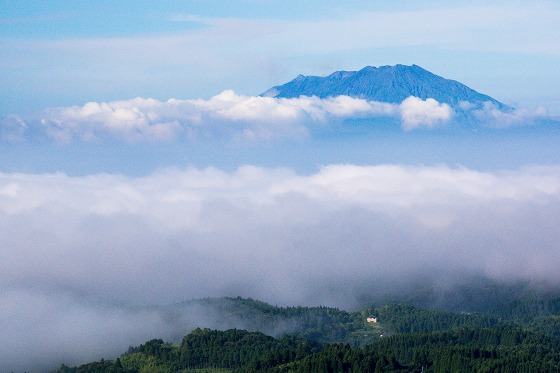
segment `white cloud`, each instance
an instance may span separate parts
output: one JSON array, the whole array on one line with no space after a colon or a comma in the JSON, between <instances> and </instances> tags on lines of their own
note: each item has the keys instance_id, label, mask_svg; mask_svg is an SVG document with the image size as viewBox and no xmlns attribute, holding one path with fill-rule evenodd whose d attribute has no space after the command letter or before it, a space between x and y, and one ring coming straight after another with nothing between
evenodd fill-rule
<instances>
[{"instance_id":1,"label":"white cloud","mask_svg":"<svg viewBox=\"0 0 560 373\"><path fill-rule=\"evenodd\" d=\"M56 139L67 141L77 138L84 140L90 140L112 134L130 141L147 140L151 139L160 140L167 140L175 137L182 129L176 119L190 119L189 114L184 112L177 113L172 101L165 103L152 99L135 98L131 100L106 103L89 102L82 106L78 106L47 109L41 119L41 124L45 127L48 134Z\"/></svg>"},{"instance_id":2,"label":"white cloud","mask_svg":"<svg viewBox=\"0 0 560 373\"><path fill-rule=\"evenodd\" d=\"M0 124L0 139L9 142L20 142L40 133L63 143L77 140L88 141L121 140L132 142L216 139L233 139L247 141L267 141L281 139L301 139L309 136L312 131L319 131L327 124L341 125L344 120L360 118L370 119L373 127L376 121L392 121L406 131L422 128L432 128L444 126L455 118L455 110L450 106L430 98L423 100L412 95L399 104L368 101L343 95L325 98L301 96L297 98L277 98L239 95L229 89L207 100L201 99L186 100L170 99L166 101L138 98L123 101L101 102L89 102L82 106L63 107L46 109L36 118L22 119L16 116L7 117ZM537 124L540 120L557 120L542 107L533 111L522 109L501 111L488 101L479 110L477 105L462 101L459 106L462 116L458 120L472 121L478 125L503 128L515 125Z\"/></svg>"},{"instance_id":3,"label":"white cloud","mask_svg":"<svg viewBox=\"0 0 560 373\"><path fill-rule=\"evenodd\" d=\"M281 103L297 102L313 119L323 121L330 119L364 117L391 116L396 114L396 105L387 103L372 101L367 101L363 99L354 98L349 96L341 95L342 96L329 97L321 99L315 96L310 97L302 96L296 99L279 99Z\"/></svg>"},{"instance_id":4,"label":"white cloud","mask_svg":"<svg viewBox=\"0 0 560 373\"><path fill-rule=\"evenodd\" d=\"M70 177L60 173L43 175L21 174L0 174L0 211L5 220L3 240L7 240L20 249L2 252L22 265L29 259L28 255L35 251L38 265L42 266L40 256L57 253L67 260L80 260L80 255L93 258L97 255L132 253L137 248L120 245L126 241L135 242L146 234L152 236L148 242L178 234L214 232L219 240L229 240L227 232L235 233L230 242L235 247L236 235L240 242L256 240L266 232L258 229L266 227L285 233L307 226L312 226L334 214L354 209L377 213L380 220L399 215L409 228L425 229L425 216L431 219L432 213L437 212L448 218L439 230L465 219L462 212L481 209L495 215L492 206L503 205L514 210L522 208L537 209L546 203L557 204L560 197L560 170L552 167L526 169L513 172L490 173L444 167L427 167L330 165L313 175L299 176L288 170L273 170L247 166L230 173L214 169L167 170L140 178L111 175L93 175L85 177ZM138 251L138 258L142 260L157 255L176 255L177 249L163 242L158 252ZM107 245L99 246L92 253L85 249L94 243L89 241L96 226L107 230L106 236L93 239L107 241ZM230 247L204 246L197 248L212 257L222 255L230 256ZM4 275L28 276L19 265L11 269L5 264ZM65 277L62 273L45 265L41 270L44 274ZM270 252L250 247L246 250L267 256ZM145 299L162 300L156 292ZM48 235L42 239L32 231ZM28 223L8 227L23 220ZM132 230L117 233L125 227ZM368 227L372 222L363 222Z\"/></svg>"},{"instance_id":5,"label":"white cloud","mask_svg":"<svg viewBox=\"0 0 560 373\"><path fill-rule=\"evenodd\" d=\"M225 91L207 100L181 100L173 99L163 102L157 100L136 98L132 100L97 103L91 102L81 106L47 109L40 120L49 136L64 141L69 141L75 138L89 140L112 136L129 141L164 140L174 139L183 134L187 136L226 136L270 139L286 137L295 138L307 136L307 125L319 122L370 115L389 115L394 109L392 105L379 103L369 103L363 100L343 96L325 99L313 97L304 97L292 99L279 99L264 97L240 96L231 91Z\"/></svg>"},{"instance_id":6,"label":"white cloud","mask_svg":"<svg viewBox=\"0 0 560 373\"><path fill-rule=\"evenodd\" d=\"M491 126L501 128L524 125L531 125L542 119L555 119L548 112L548 110L543 107L536 108L535 110L521 109L501 110L490 102L486 102L481 109L471 111L475 117L484 123Z\"/></svg>"},{"instance_id":7,"label":"white cloud","mask_svg":"<svg viewBox=\"0 0 560 373\"><path fill-rule=\"evenodd\" d=\"M44 340L57 347L57 357L75 356L77 345L99 354L107 352L106 336L111 333L119 335L117 354L146 336L138 330L156 332L161 325L154 314L129 317L118 309L145 304L161 304L208 296L249 296L278 304L322 304L351 307L359 296L376 294L378 283L397 285L419 273L447 273L446 284L457 280L455 273L480 273L499 279L517 278L547 280L560 285L557 220L560 216L560 169L556 167L537 167L504 172L481 172L462 168L385 165L374 166L330 165L311 175L299 175L289 170L245 166L229 173L216 169L163 170L141 178L107 174L73 177L62 174L32 174L0 173L0 278L2 342L0 356L18 356L21 345L44 346ZM112 325L110 333L99 325Z\"/></svg>"},{"instance_id":8,"label":"white cloud","mask_svg":"<svg viewBox=\"0 0 560 373\"><path fill-rule=\"evenodd\" d=\"M455 112L453 110L449 105L444 103L440 104L435 100L429 97L427 100L423 100L417 97L411 96L402 102L399 106L403 129L410 130L422 126L433 127L437 125L449 122Z\"/></svg>"},{"instance_id":9,"label":"white cloud","mask_svg":"<svg viewBox=\"0 0 560 373\"><path fill-rule=\"evenodd\" d=\"M164 141L175 140L180 137L197 138L217 137L265 140L306 137L311 129L321 127L316 124L342 121L355 118L401 118L403 128L408 130L422 126L430 127L447 122L451 119L453 111L448 105L437 103L434 99L423 100L413 97L406 99L401 105L371 101L345 96L323 98L302 96L298 98L275 98L238 95L229 89L209 99L182 100L170 99L164 102L153 99L136 98L124 101L102 102L89 102L82 106L63 107L47 109L40 115L40 126L27 125L19 119L23 129L44 130L48 136L62 142L77 140L91 141L113 138L129 141Z\"/></svg>"}]
</instances>

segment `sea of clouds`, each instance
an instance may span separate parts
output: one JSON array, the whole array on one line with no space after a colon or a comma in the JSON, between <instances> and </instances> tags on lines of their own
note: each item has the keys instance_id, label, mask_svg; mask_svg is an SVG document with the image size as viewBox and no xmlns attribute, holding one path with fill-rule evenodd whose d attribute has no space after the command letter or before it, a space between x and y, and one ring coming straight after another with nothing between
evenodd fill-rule
<instances>
[{"instance_id":1,"label":"sea of clouds","mask_svg":"<svg viewBox=\"0 0 560 373\"><path fill-rule=\"evenodd\" d=\"M172 332L161 315L139 306L168 304L203 297L236 296L250 297L281 305L326 305L350 308L357 306L357 299L372 298L381 290L390 291L419 276L450 286L464 275L475 274L502 281L526 280L560 284L559 268L560 167L529 167L512 171L484 172L459 167L386 165L362 166L342 164L325 166L313 174L301 175L290 170L243 166L229 173L215 168L166 169L139 178L112 174L96 174L80 177L57 174L0 173L0 314L2 370L37 367L41 364L77 363L121 353L129 346L157 337L165 338Z\"/></svg>"}]
</instances>

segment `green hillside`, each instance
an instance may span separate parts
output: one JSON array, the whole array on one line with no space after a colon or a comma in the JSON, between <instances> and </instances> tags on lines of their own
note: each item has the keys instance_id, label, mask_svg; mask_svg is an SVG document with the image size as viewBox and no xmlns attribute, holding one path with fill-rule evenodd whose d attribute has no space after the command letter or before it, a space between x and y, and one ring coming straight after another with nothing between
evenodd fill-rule
<instances>
[{"instance_id":1,"label":"green hillside","mask_svg":"<svg viewBox=\"0 0 560 373\"><path fill-rule=\"evenodd\" d=\"M220 306L229 305L224 314L234 314L266 329L278 323L297 322L297 331L275 338L259 332L234 329L225 330L195 329L178 344L167 343L160 339L154 339L136 347L131 347L116 360L102 360L74 367L61 366L56 372L279 372L517 372L560 372L560 299L546 299L517 301L486 313L459 313L424 309L404 304L392 304L351 312L325 307L276 307L255 300L238 298L206 300ZM376 317L376 322L366 322L368 316Z\"/></svg>"}]
</instances>

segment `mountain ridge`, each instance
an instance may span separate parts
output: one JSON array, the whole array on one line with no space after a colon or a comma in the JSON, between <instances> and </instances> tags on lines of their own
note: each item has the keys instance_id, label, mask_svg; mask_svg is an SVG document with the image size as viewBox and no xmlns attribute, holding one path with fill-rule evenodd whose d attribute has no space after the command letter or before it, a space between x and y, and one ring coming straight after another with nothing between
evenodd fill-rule
<instances>
[{"instance_id":1,"label":"mountain ridge","mask_svg":"<svg viewBox=\"0 0 560 373\"><path fill-rule=\"evenodd\" d=\"M464 108L464 101L481 108L487 101L503 111L511 108L488 95L480 93L457 81L444 78L414 64L409 66L398 64L393 66L367 66L357 71L336 71L326 77L299 75L293 80L282 85L275 86L259 95L263 97L288 98L293 98L301 96L315 96L322 98L345 95L366 100L393 103L400 103L408 97L413 96L426 100L432 98L441 103L445 103L455 108Z\"/></svg>"}]
</instances>

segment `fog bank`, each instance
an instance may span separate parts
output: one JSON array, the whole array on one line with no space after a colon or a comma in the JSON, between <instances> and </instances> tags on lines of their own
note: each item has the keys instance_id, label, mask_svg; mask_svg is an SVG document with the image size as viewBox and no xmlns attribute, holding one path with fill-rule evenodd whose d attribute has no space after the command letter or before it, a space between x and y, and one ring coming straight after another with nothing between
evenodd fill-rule
<instances>
[{"instance_id":1,"label":"fog bank","mask_svg":"<svg viewBox=\"0 0 560 373\"><path fill-rule=\"evenodd\" d=\"M129 177L113 174L98 174L73 178L62 173L48 174L0 173L0 314L2 370L34 369L47 361L76 363L123 352L130 345L171 334L169 323L161 314L139 306L168 304L203 297L236 296L250 297L279 305L325 305L351 309L364 300L398 292L416 281L435 284L443 291L470 276L483 276L500 281L529 280L559 285L560 243L560 167L529 167L513 171L481 172L463 168L386 165L371 166L329 165L310 175L299 175L288 169L273 169L245 166L229 173L214 168L162 170L145 177Z\"/></svg>"}]
</instances>

